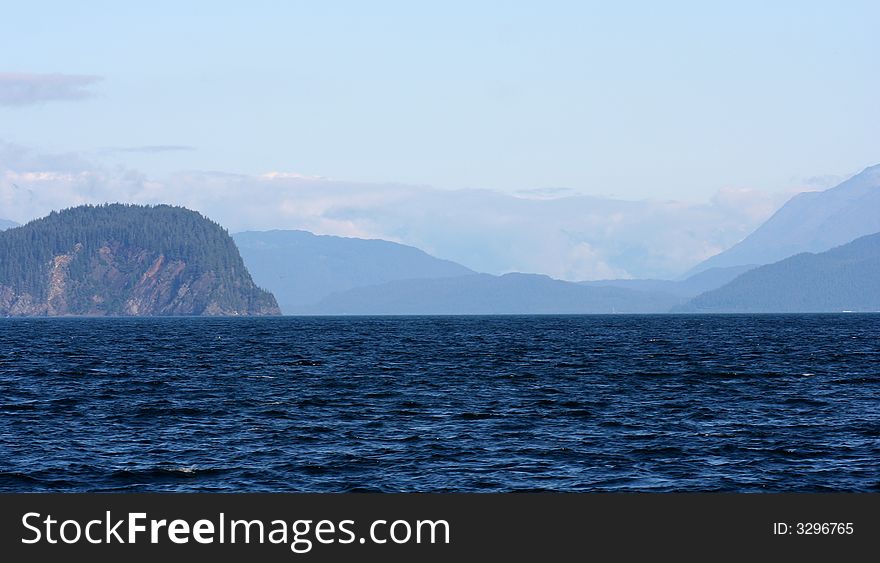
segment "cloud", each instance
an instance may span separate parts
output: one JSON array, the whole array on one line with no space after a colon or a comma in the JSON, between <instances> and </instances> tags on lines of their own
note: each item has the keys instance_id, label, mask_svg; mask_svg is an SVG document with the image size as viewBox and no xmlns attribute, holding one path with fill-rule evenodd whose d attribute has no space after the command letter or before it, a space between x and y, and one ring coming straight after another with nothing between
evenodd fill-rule
<instances>
[{"instance_id":1,"label":"cloud","mask_svg":"<svg viewBox=\"0 0 880 563\"><path fill-rule=\"evenodd\" d=\"M193 146L183 145L147 145L143 146L121 147L109 147L101 150L104 152L117 153L145 153L152 154L156 153L175 152L193 151L197 149Z\"/></svg>"},{"instance_id":2,"label":"cloud","mask_svg":"<svg viewBox=\"0 0 880 563\"><path fill-rule=\"evenodd\" d=\"M330 179L323 176L307 175L298 173L271 171L258 176L262 179L272 180L277 179L309 179L313 180L322 179Z\"/></svg>"},{"instance_id":3,"label":"cloud","mask_svg":"<svg viewBox=\"0 0 880 563\"><path fill-rule=\"evenodd\" d=\"M830 174L810 177L800 180L796 178L792 181L795 183L801 183L805 186L815 190L823 190L839 184L848 178L858 173L858 170L845 176Z\"/></svg>"},{"instance_id":4,"label":"cloud","mask_svg":"<svg viewBox=\"0 0 880 563\"><path fill-rule=\"evenodd\" d=\"M548 187L546 188L538 188L519 190L515 193L522 197L547 198L556 198L575 194L575 191L570 188L558 187Z\"/></svg>"},{"instance_id":5,"label":"cloud","mask_svg":"<svg viewBox=\"0 0 880 563\"><path fill-rule=\"evenodd\" d=\"M790 187L787 193L797 193L823 191L838 185L844 181L858 174L862 170L855 170L844 175L834 174L829 174L809 176L792 176L789 180Z\"/></svg>"},{"instance_id":6,"label":"cloud","mask_svg":"<svg viewBox=\"0 0 880 563\"><path fill-rule=\"evenodd\" d=\"M355 183L284 172L249 175L214 172L184 172L155 180L133 169L96 167L73 155L43 154L13 145L0 143L0 217L23 222L54 210L84 203L125 202L146 204L169 203L195 209L231 230L301 229L323 234L385 239L413 245L439 257L454 260L476 270L497 274L515 271L547 274L560 279L581 280L620 277L675 277L702 260L740 241L776 210L785 197L743 188L721 190L707 203L664 201L627 201L581 195L558 197L523 197L487 190L442 190L429 187L387 183Z\"/></svg>"},{"instance_id":7,"label":"cloud","mask_svg":"<svg viewBox=\"0 0 880 563\"><path fill-rule=\"evenodd\" d=\"M22 106L38 104L50 101L73 100L79 100L93 97L94 93L86 89L103 78L89 75L43 74L23 73L0 73L0 106Z\"/></svg>"},{"instance_id":8,"label":"cloud","mask_svg":"<svg viewBox=\"0 0 880 563\"><path fill-rule=\"evenodd\" d=\"M712 204L731 213L752 219L761 220L768 217L784 203L799 191L787 191L771 193L751 188L743 188L725 187L717 191L712 198Z\"/></svg>"}]
</instances>

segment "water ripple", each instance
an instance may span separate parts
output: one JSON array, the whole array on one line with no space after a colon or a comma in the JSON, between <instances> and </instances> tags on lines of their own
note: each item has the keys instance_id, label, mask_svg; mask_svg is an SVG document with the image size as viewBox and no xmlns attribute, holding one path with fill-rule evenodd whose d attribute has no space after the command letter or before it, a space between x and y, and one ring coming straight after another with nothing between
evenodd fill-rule
<instances>
[{"instance_id":1,"label":"water ripple","mask_svg":"<svg viewBox=\"0 0 880 563\"><path fill-rule=\"evenodd\" d=\"M0 319L0 491L878 491L877 462L880 457L880 338L879 315L613 316L208 319Z\"/></svg>"}]
</instances>

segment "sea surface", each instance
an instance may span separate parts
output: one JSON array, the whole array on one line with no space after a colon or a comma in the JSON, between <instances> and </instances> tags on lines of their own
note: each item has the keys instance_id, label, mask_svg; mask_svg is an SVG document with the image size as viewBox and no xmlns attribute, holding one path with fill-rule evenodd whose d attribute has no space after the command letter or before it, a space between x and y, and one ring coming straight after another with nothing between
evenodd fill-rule
<instances>
[{"instance_id":1,"label":"sea surface","mask_svg":"<svg viewBox=\"0 0 880 563\"><path fill-rule=\"evenodd\" d=\"M376 317L45 319L0 319L0 491L403 491L880 491L880 315L845 315Z\"/></svg>"}]
</instances>

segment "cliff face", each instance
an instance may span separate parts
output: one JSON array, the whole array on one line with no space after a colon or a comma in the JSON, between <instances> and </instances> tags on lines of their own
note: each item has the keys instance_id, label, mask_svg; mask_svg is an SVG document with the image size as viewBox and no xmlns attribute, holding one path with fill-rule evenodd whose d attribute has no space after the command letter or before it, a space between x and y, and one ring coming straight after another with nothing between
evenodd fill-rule
<instances>
[{"instance_id":1,"label":"cliff face","mask_svg":"<svg viewBox=\"0 0 880 563\"><path fill-rule=\"evenodd\" d=\"M186 315L238 316L280 314L275 298L255 285L243 264L234 243L223 229L193 211L165 206L145 207L115 205L111 206L73 208L0 234L0 315L14 316L107 315L135 316Z\"/></svg>"}]
</instances>

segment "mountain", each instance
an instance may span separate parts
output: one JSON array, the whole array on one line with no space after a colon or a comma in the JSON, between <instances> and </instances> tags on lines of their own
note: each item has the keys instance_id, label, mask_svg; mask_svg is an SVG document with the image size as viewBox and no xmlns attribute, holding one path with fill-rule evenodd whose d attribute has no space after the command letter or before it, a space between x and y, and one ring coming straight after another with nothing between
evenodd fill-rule
<instances>
[{"instance_id":1,"label":"mountain","mask_svg":"<svg viewBox=\"0 0 880 563\"><path fill-rule=\"evenodd\" d=\"M413 280L399 280L373 286L355 288L328 296L315 305L303 308L300 312L308 314L353 315L541 314L589 314L594 313L665 312L682 301L678 297L663 293L638 291L616 287L593 287L553 279L543 275L513 273L500 276L477 274L457 277Z\"/></svg>"},{"instance_id":2,"label":"mountain","mask_svg":"<svg viewBox=\"0 0 880 563\"><path fill-rule=\"evenodd\" d=\"M0 315L13 316L38 315L122 315L131 316L164 315L268 315L280 313L274 297L254 284L231 238L222 227L191 210L163 205L149 207L113 204L70 208L0 233Z\"/></svg>"},{"instance_id":3,"label":"mountain","mask_svg":"<svg viewBox=\"0 0 880 563\"><path fill-rule=\"evenodd\" d=\"M14 227L18 226L19 224L13 221L5 219L0 219L0 231L8 229Z\"/></svg>"},{"instance_id":4,"label":"mountain","mask_svg":"<svg viewBox=\"0 0 880 563\"><path fill-rule=\"evenodd\" d=\"M660 292L684 298L694 297L702 293L722 286L748 270L753 269L755 265L736 266L712 268L695 274L683 280L626 279L603 280L578 282L583 285L620 287L639 291Z\"/></svg>"},{"instance_id":5,"label":"mountain","mask_svg":"<svg viewBox=\"0 0 880 563\"><path fill-rule=\"evenodd\" d=\"M473 274L471 270L454 262L438 259L416 248L382 240L371 240L318 235L303 231L276 230L263 232L244 232L233 235L246 265L257 283L274 293L284 313L292 313L307 305L311 305L331 294L357 287L380 284L395 280L451 277Z\"/></svg>"},{"instance_id":6,"label":"mountain","mask_svg":"<svg viewBox=\"0 0 880 563\"><path fill-rule=\"evenodd\" d=\"M880 232L821 253L802 253L778 262L748 271L720 288L700 295L678 310L685 312L804 312L880 311Z\"/></svg>"},{"instance_id":7,"label":"mountain","mask_svg":"<svg viewBox=\"0 0 880 563\"><path fill-rule=\"evenodd\" d=\"M715 267L723 267L747 264L768 264L802 252L821 252L863 236L880 231L880 164L870 167L835 187L821 192L802 193L789 200L785 205L748 237L729 249L706 260L690 271L699 272Z\"/></svg>"}]
</instances>

